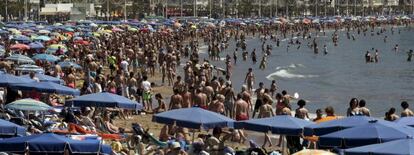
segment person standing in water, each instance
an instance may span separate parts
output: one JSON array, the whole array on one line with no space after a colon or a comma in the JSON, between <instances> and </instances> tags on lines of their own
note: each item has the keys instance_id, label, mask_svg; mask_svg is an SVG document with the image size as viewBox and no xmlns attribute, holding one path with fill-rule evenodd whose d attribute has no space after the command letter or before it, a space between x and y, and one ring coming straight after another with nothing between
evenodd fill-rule
<instances>
[{"instance_id":1,"label":"person standing in water","mask_svg":"<svg viewBox=\"0 0 414 155\"><path fill-rule=\"evenodd\" d=\"M397 53L399 50L399 45L397 43L394 48L394 52Z\"/></svg>"},{"instance_id":2,"label":"person standing in water","mask_svg":"<svg viewBox=\"0 0 414 155\"><path fill-rule=\"evenodd\" d=\"M371 55L369 51L367 51L365 55L365 57L366 63L372 62L371 61Z\"/></svg>"},{"instance_id":3,"label":"person standing in water","mask_svg":"<svg viewBox=\"0 0 414 155\"><path fill-rule=\"evenodd\" d=\"M411 62L413 54L414 54L413 51L414 50L409 50L408 55L407 61L410 62Z\"/></svg>"},{"instance_id":4,"label":"person standing in water","mask_svg":"<svg viewBox=\"0 0 414 155\"><path fill-rule=\"evenodd\" d=\"M379 53L377 49L376 48L374 58L374 62L377 63L379 62Z\"/></svg>"},{"instance_id":5,"label":"person standing in water","mask_svg":"<svg viewBox=\"0 0 414 155\"><path fill-rule=\"evenodd\" d=\"M267 59L267 54L264 54L261 61L259 68L263 70L266 69Z\"/></svg>"},{"instance_id":6,"label":"person standing in water","mask_svg":"<svg viewBox=\"0 0 414 155\"><path fill-rule=\"evenodd\" d=\"M250 92L252 92L253 87L255 79L254 72L253 74L252 68L249 68L248 70L248 74L247 72L246 75L244 82L245 83L247 84L247 90Z\"/></svg>"},{"instance_id":7,"label":"person standing in water","mask_svg":"<svg viewBox=\"0 0 414 155\"><path fill-rule=\"evenodd\" d=\"M253 64L256 64L257 60L256 51L255 53L256 49L254 49L251 54L251 57Z\"/></svg>"}]
</instances>

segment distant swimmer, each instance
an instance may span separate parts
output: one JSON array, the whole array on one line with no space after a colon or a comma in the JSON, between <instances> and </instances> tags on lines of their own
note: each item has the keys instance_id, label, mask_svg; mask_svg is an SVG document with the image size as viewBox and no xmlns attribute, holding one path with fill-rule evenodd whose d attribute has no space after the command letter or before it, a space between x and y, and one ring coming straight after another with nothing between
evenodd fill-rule
<instances>
[{"instance_id":1,"label":"distant swimmer","mask_svg":"<svg viewBox=\"0 0 414 155\"><path fill-rule=\"evenodd\" d=\"M394 48L394 52L397 53L399 50L399 45L397 43Z\"/></svg>"},{"instance_id":2,"label":"distant swimmer","mask_svg":"<svg viewBox=\"0 0 414 155\"><path fill-rule=\"evenodd\" d=\"M379 53L377 49L376 48L374 58L374 62L377 63L379 62Z\"/></svg>"},{"instance_id":3,"label":"distant swimmer","mask_svg":"<svg viewBox=\"0 0 414 155\"><path fill-rule=\"evenodd\" d=\"M263 70L266 69L267 59L267 54L264 54L261 61L259 68Z\"/></svg>"},{"instance_id":4,"label":"distant swimmer","mask_svg":"<svg viewBox=\"0 0 414 155\"><path fill-rule=\"evenodd\" d=\"M253 64L256 64L257 60L256 51L255 53L256 49L254 49L251 54L251 57Z\"/></svg>"},{"instance_id":5,"label":"distant swimmer","mask_svg":"<svg viewBox=\"0 0 414 155\"><path fill-rule=\"evenodd\" d=\"M407 61L410 62L411 62L414 52L413 54L413 50L409 50L408 55Z\"/></svg>"},{"instance_id":6,"label":"distant swimmer","mask_svg":"<svg viewBox=\"0 0 414 155\"><path fill-rule=\"evenodd\" d=\"M365 57L366 63L372 62L371 61L371 55L369 51L367 51L365 55Z\"/></svg>"}]
</instances>

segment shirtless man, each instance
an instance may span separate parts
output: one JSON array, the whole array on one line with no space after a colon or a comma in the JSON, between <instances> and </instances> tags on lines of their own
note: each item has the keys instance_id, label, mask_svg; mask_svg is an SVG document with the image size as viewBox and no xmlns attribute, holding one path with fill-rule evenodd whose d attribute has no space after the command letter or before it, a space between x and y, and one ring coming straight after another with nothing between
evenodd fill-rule
<instances>
[{"instance_id":1,"label":"shirtless man","mask_svg":"<svg viewBox=\"0 0 414 155\"><path fill-rule=\"evenodd\" d=\"M183 100L182 104L182 108L188 108L192 107L192 93L187 90L189 89L185 88L185 90L181 93Z\"/></svg>"},{"instance_id":2,"label":"shirtless man","mask_svg":"<svg viewBox=\"0 0 414 155\"><path fill-rule=\"evenodd\" d=\"M414 116L414 112L413 114L412 110L409 109L409 104L405 101L404 100L401 104L401 106L403 110L401 114L401 117L407 117Z\"/></svg>"},{"instance_id":3,"label":"shirtless man","mask_svg":"<svg viewBox=\"0 0 414 155\"><path fill-rule=\"evenodd\" d=\"M178 89L174 89L174 91L173 89L174 95L171 96L169 107L169 110L176 109L180 109L182 107L183 99L181 95L179 93Z\"/></svg>"},{"instance_id":4,"label":"shirtless man","mask_svg":"<svg viewBox=\"0 0 414 155\"><path fill-rule=\"evenodd\" d=\"M234 101L236 100L234 91L230 82L226 82L225 84L225 88L222 89L221 94L224 95L225 99L224 101L225 109L226 116L231 117L233 116L234 105Z\"/></svg>"},{"instance_id":5,"label":"shirtless man","mask_svg":"<svg viewBox=\"0 0 414 155\"><path fill-rule=\"evenodd\" d=\"M244 82L245 83L247 84L247 88L249 92L252 92L253 87L255 79L255 78L252 68L250 68L248 69L248 73L246 73L246 76Z\"/></svg>"},{"instance_id":6,"label":"shirtless man","mask_svg":"<svg viewBox=\"0 0 414 155\"><path fill-rule=\"evenodd\" d=\"M243 95L239 94L237 96L237 101L235 103L235 111L234 115L235 113L234 119L235 117L237 121L239 121L248 120L249 118L249 107L248 103L244 100L243 101L242 96Z\"/></svg>"},{"instance_id":7,"label":"shirtless man","mask_svg":"<svg viewBox=\"0 0 414 155\"><path fill-rule=\"evenodd\" d=\"M299 100L297 103L298 107L299 106L295 111L295 116L296 118L305 119L310 119L308 114L308 110L304 107L306 105L306 101L304 100Z\"/></svg>"},{"instance_id":8,"label":"shirtless man","mask_svg":"<svg viewBox=\"0 0 414 155\"><path fill-rule=\"evenodd\" d=\"M259 84L259 88L258 88L255 90L256 96L257 97L256 102L255 104L253 113L252 117L253 119L256 113L262 105L263 103L263 98L265 90L264 87L264 85L261 81Z\"/></svg>"},{"instance_id":9,"label":"shirtless man","mask_svg":"<svg viewBox=\"0 0 414 155\"><path fill-rule=\"evenodd\" d=\"M249 92L247 91L247 87L248 86L244 85L242 87L242 92L240 94L242 95L242 99L246 102L248 103L249 109L253 110L253 108L251 100L251 96Z\"/></svg>"},{"instance_id":10,"label":"shirtless man","mask_svg":"<svg viewBox=\"0 0 414 155\"><path fill-rule=\"evenodd\" d=\"M248 120L249 118L249 107L248 103L244 100L243 101L242 96L243 95L239 94L237 96L237 101L235 102L234 115L232 118L234 118L238 121ZM240 130L238 131L241 137L241 141L239 142L243 143L246 139L242 130Z\"/></svg>"},{"instance_id":11,"label":"shirtless man","mask_svg":"<svg viewBox=\"0 0 414 155\"><path fill-rule=\"evenodd\" d=\"M208 109L207 96L205 93L203 93L201 88L197 88L199 89L196 89L196 95L194 97L194 105L204 109Z\"/></svg>"},{"instance_id":12,"label":"shirtless man","mask_svg":"<svg viewBox=\"0 0 414 155\"><path fill-rule=\"evenodd\" d=\"M266 118L275 116L274 111L273 113L273 109L271 105L272 102L270 97L270 101L268 97L264 97L266 98L263 98L263 105L260 107L259 112L258 118ZM268 133L265 133L265 137L264 142L262 147L264 147L267 143L268 141L269 143L269 147L273 146L272 145L272 143L270 137L266 134Z\"/></svg>"}]
</instances>

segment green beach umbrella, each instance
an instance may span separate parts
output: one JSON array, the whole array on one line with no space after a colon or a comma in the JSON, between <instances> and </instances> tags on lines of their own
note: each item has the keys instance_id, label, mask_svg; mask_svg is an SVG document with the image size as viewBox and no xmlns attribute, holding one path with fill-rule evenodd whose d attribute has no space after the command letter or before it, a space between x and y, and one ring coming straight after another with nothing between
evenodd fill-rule
<instances>
[{"instance_id":1,"label":"green beach umbrella","mask_svg":"<svg viewBox=\"0 0 414 155\"><path fill-rule=\"evenodd\" d=\"M35 100L30 98L28 98L24 99L18 100L6 105L5 107L8 109L20 110L27 111L46 111L52 109L52 107L40 101Z\"/></svg>"}]
</instances>

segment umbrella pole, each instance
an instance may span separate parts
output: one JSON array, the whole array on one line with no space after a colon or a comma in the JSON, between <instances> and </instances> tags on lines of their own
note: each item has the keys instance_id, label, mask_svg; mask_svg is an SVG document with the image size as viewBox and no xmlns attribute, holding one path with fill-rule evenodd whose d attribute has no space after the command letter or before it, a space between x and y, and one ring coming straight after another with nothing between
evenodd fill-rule
<instances>
[{"instance_id":1,"label":"umbrella pole","mask_svg":"<svg viewBox=\"0 0 414 155\"><path fill-rule=\"evenodd\" d=\"M192 143L194 143L195 137L195 130L193 130L192 133Z\"/></svg>"}]
</instances>

